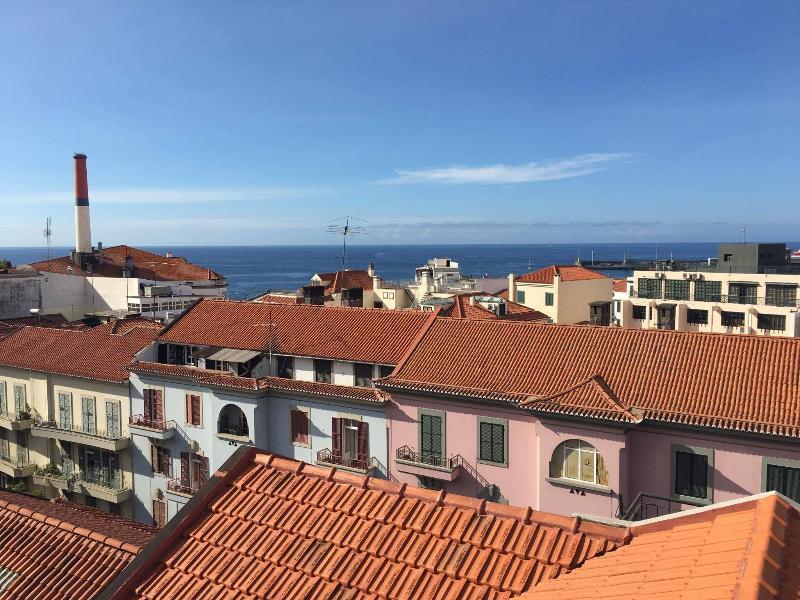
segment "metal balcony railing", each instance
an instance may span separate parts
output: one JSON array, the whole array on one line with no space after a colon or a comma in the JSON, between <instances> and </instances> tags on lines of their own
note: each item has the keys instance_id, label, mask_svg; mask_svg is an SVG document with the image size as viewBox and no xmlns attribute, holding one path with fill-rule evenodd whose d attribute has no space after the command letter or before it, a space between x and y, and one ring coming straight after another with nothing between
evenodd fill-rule
<instances>
[{"instance_id":1,"label":"metal balcony railing","mask_svg":"<svg viewBox=\"0 0 800 600\"><path fill-rule=\"evenodd\" d=\"M103 472L99 473L93 473L79 472L77 478L79 480L83 482L107 488L116 491L127 489L123 475L119 472L115 472L107 473Z\"/></svg>"},{"instance_id":2,"label":"metal balcony railing","mask_svg":"<svg viewBox=\"0 0 800 600\"><path fill-rule=\"evenodd\" d=\"M72 424L68 425L49 420L39 422L35 424L36 427L68 432L88 435L109 440L116 440L125 438L120 431L115 431L111 432L88 425L83 425Z\"/></svg>"},{"instance_id":3,"label":"metal balcony railing","mask_svg":"<svg viewBox=\"0 0 800 600\"><path fill-rule=\"evenodd\" d=\"M788 296L768 296L762 297L746 294L716 294L712 293L678 294L669 294L662 291L645 291L631 290L630 298L641 299L687 301L736 304L768 306L790 308L800 308L800 298Z\"/></svg>"},{"instance_id":4,"label":"metal balcony railing","mask_svg":"<svg viewBox=\"0 0 800 600\"><path fill-rule=\"evenodd\" d=\"M167 490L172 492L176 492L181 494L192 495L199 490L199 483L195 482L194 484L186 485L181 480L177 479L169 479L167 482Z\"/></svg>"},{"instance_id":5,"label":"metal balcony railing","mask_svg":"<svg viewBox=\"0 0 800 600\"><path fill-rule=\"evenodd\" d=\"M4 412L0 413L0 417L7 420L17 422L29 420L33 417L30 412L25 411L18 413Z\"/></svg>"},{"instance_id":6,"label":"metal balcony railing","mask_svg":"<svg viewBox=\"0 0 800 600\"><path fill-rule=\"evenodd\" d=\"M451 470L461 465L463 460L459 454L449 458L440 455L420 453L413 450L408 446L403 446L396 449L396 460L413 463L423 466L429 466L441 469Z\"/></svg>"},{"instance_id":7,"label":"metal balcony railing","mask_svg":"<svg viewBox=\"0 0 800 600\"><path fill-rule=\"evenodd\" d=\"M29 466L32 464L28 455L12 457L8 452L0 451L0 461L9 465L16 468L21 468Z\"/></svg>"},{"instance_id":8,"label":"metal balcony railing","mask_svg":"<svg viewBox=\"0 0 800 600\"><path fill-rule=\"evenodd\" d=\"M317 463L344 467L345 468L366 472L379 467L378 461L373 457L363 460L356 459L339 454L335 454L329 449L322 449L317 454Z\"/></svg>"},{"instance_id":9,"label":"metal balcony railing","mask_svg":"<svg viewBox=\"0 0 800 600\"><path fill-rule=\"evenodd\" d=\"M702 500L694 501L686 499L682 500L644 492L640 492L628 508L624 509L623 501L620 496L620 505L617 512L617 517L624 520L635 521L652 518L679 512L686 506L695 507L707 505Z\"/></svg>"},{"instance_id":10,"label":"metal balcony railing","mask_svg":"<svg viewBox=\"0 0 800 600\"><path fill-rule=\"evenodd\" d=\"M176 429L177 425L174 420L159 420L146 418L142 415L133 415L129 417L129 425L152 429L158 431L164 431Z\"/></svg>"}]
</instances>

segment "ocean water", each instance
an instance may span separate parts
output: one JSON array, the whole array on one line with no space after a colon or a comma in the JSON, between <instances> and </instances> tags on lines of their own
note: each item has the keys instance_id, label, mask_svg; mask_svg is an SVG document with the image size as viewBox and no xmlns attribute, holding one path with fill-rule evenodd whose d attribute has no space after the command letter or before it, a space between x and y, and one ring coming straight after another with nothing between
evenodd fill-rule
<instances>
[{"instance_id":1,"label":"ocean water","mask_svg":"<svg viewBox=\"0 0 800 600\"><path fill-rule=\"evenodd\" d=\"M703 259L716 256L717 242L709 243L637 244L599 244L587 245L565 244L501 245L353 245L348 248L347 268L365 268L371 262L375 263L377 274L391 281L407 281L413 279L415 267L423 265L429 258L446 257L458 261L462 274L475 275L506 276L510 271L519 274L552 264L573 264L579 255L584 263L591 262L592 252L596 260L621 260L626 254L632 259L649 259L673 257L677 259ZM225 246L191 247L143 247L150 251L163 254L169 250L193 262L221 273L228 278L230 298L249 298L269 289L296 289L306 284L313 273L333 271L341 267L342 246L318 245L314 246L279 246L247 247ZM46 248L0 248L0 259L10 260L15 265L47 259ZM69 248L52 248L50 254L54 257L68 254ZM622 277L631 273L615 271L609 275ZM790 247L797 248L800 244L790 243Z\"/></svg>"}]
</instances>

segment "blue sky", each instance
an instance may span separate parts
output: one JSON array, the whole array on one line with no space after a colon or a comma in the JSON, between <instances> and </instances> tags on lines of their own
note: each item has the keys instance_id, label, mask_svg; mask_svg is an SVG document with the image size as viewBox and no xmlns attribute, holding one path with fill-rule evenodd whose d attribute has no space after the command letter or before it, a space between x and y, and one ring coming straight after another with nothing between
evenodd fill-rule
<instances>
[{"instance_id":1,"label":"blue sky","mask_svg":"<svg viewBox=\"0 0 800 600\"><path fill-rule=\"evenodd\" d=\"M72 152L88 154L94 242L163 245L332 243L324 229L329 219L348 214L368 220L369 232L360 243L681 241L738 239L741 223L748 222L753 240L796 240L800 219L800 8L797 1L743 2L527 2L414 1L380 2L189 2L18 2L5 5L0 28L0 246L41 245L44 217L53 216L54 244L72 244Z\"/></svg>"}]
</instances>

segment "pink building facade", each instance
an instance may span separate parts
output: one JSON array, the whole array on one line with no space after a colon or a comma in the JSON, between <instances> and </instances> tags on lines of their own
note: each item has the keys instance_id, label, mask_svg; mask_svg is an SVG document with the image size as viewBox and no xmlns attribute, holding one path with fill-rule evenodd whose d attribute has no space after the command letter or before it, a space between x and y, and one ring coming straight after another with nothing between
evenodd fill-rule
<instances>
[{"instance_id":1,"label":"pink building facade","mask_svg":"<svg viewBox=\"0 0 800 600\"><path fill-rule=\"evenodd\" d=\"M797 500L800 493L800 445L796 441L771 435L743 434L699 428L692 429L642 422L638 424L605 422L595 419L542 414L501 401L491 402L394 391L388 412L391 475L401 482L519 505L527 505L537 510L569 515L579 513L606 517L645 518L776 489ZM560 470L565 450L574 465ZM440 423L441 436L435 435Z\"/></svg>"}]
</instances>

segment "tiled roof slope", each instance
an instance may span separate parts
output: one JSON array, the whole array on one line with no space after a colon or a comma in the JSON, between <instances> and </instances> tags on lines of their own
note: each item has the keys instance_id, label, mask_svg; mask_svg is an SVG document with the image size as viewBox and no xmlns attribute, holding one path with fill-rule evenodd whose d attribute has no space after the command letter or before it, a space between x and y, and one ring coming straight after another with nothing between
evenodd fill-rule
<instances>
[{"instance_id":1,"label":"tiled roof slope","mask_svg":"<svg viewBox=\"0 0 800 600\"><path fill-rule=\"evenodd\" d=\"M393 310L301 305L280 305L203 299L174 322L160 337L162 341L248 350L266 350L271 344L274 353L393 365L397 363L421 331L430 324L436 314L409 310Z\"/></svg>"},{"instance_id":2,"label":"tiled roof slope","mask_svg":"<svg viewBox=\"0 0 800 600\"><path fill-rule=\"evenodd\" d=\"M359 401L378 402L386 402L386 396L378 389L371 387L355 387L313 382L277 377L269 377L255 378L235 376L219 371L176 365L172 365L149 362L136 362L129 367L130 371L143 374L162 375L192 379L198 383L211 386L232 388L255 391L281 390L325 397L342 398Z\"/></svg>"},{"instance_id":3,"label":"tiled roof slope","mask_svg":"<svg viewBox=\"0 0 800 600\"><path fill-rule=\"evenodd\" d=\"M561 392L541 397L531 397L521 402L522 405L541 411L578 416L586 416L608 420L635 423L641 420L626 407L622 405L604 381L598 374Z\"/></svg>"},{"instance_id":4,"label":"tiled roof slope","mask_svg":"<svg viewBox=\"0 0 800 600\"><path fill-rule=\"evenodd\" d=\"M0 491L0 567L3 571L3 580L7 582L7 570L15 574L6 589L0 593L0 599L75 600L94 598L115 578L156 533L156 529L92 509L62 501L51 502L12 492Z\"/></svg>"},{"instance_id":5,"label":"tiled roof slope","mask_svg":"<svg viewBox=\"0 0 800 600\"><path fill-rule=\"evenodd\" d=\"M774 599L795 599L800 597L800 511L774 492L757 499L752 499L732 505L704 509L694 514L678 514L666 519L634 526L632 543L585 564L520 596L518 600L572 600L576 598L631 600L648 598L707 600L715 599L761 600Z\"/></svg>"},{"instance_id":6,"label":"tiled roof slope","mask_svg":"<svg viewBox=\"0 0 800 600\"><path fill-rule=\"evenodd\" d=\"M539 283L552 284L554 280L554 275L559 275L562 282L583 280L600 279L608 279L605 275L579 266L561 265L553 265L516 277L516 281L526 283Z\"/></svg>"},{"instance_id":7,"label":"tiled roof slope","mask_svg":"<svg viewBox=\"0 0 800 600\"><path fill-rule=\"evenodd\" d=\"M319 273L317 275L326 287L325 292L328 294L339 293L342 289L353 288L361 288L365 290L373 290L373 277L365 270L349 270L326 273Z\"/></svg>"},{"instance_id":8,"label":"tiled roof slope","mask_svg":"<svg viewBox=\"0 0 800 600\"><path fill-rule=\"evenodd\" d=\"M277 304L287 304L291 305L296 304L303 304L304 300L302 296L296 295L287 295L271 293L266 293L253 299L252 302L259 302Z\"/></svg>"},{"instance_id":9,"label":"tiled roof slope","mask_svg":"<svg viewBox=\"0 0 800 600\"><path fill-rule=\"evenodd\" d=\"M113 598L140 598L172 600L203 598L262 598L301 599L506 600L627 542L628 530L520 508L516 508L299 463L243 447L166 527L154 549L142 556L115 582Z\"/></svg>"},{"instance_id":10,"label":"tiled roof slope","mask_svg":"<svg viewBox=\"0 0 800 600\"><path fill-rule=\"evenodd\" d=\"M525 321L547 322L550 318L545 314L523 305L507 300L507 290L505 290L505 296L497 294L506 301L507 315L500 317L496 316L493 312L485 308L478 303L470 304L470 297L486 295L481 293L473 293L457 294L453 297L454 303L443 309L439 316L464 319L497 319Z\"/></svg>"},{"instance_id":11,"label":"tiled roof slope","mask_svg":"<svg viewBox=\"0 0 800 600\"><path fill-rule=\"evenodd\" d=\"M138 352L153 342L162 326L155 322L139 318L116 320L90 329L74 330L39 327L25 327L0 340L0 366L14 367L33 371L85 378L114 383L124 383L128 378L126 367Z\"/></svg>"},{"instance_id":12,"label":"tiled roof slope","mask_svg":"<svg viewBox=\"0 0 800 600\"><path fill-rule=\"evenodd\" d=\"M795 437L800 436L800 339L628 329L609 327L550 325L496 321L438 319L395 375L378 383L387 389L403 389L520 402L532 396L539 397L561 393L598 374L625 409L638 408L645 419Z\"/></svg>"},{"instance_id":13,"label":"tiled roof slope","mask_svg":"<svg viewBox=\"0 0 800 600\"><path fill-rule=\"evenodd\" d=\"M623 292L621 293L627 292L628 286L628 281L625 279L614 279L612 286L612 291L615 292Z\"/></svg>"},{"instance_id":14,"label":"tiled roof slope","mask_svg":"<svg viewBox=\"0 0 800 600\"><path fill-rule=\"evenodd\" d=\"M99 265L93 266L92 272L84 271L75 266L69 256L56 258L31 264L32 268L39 271L75 275L111 277L122 277L126 257L130 256L133 261L132 277L156 281L188 281L223 280L223 276L207 268L190 263L184 257L167 257L125 245L104 248L101 252L102 260Z\"/></svg>"}]
</instances>

